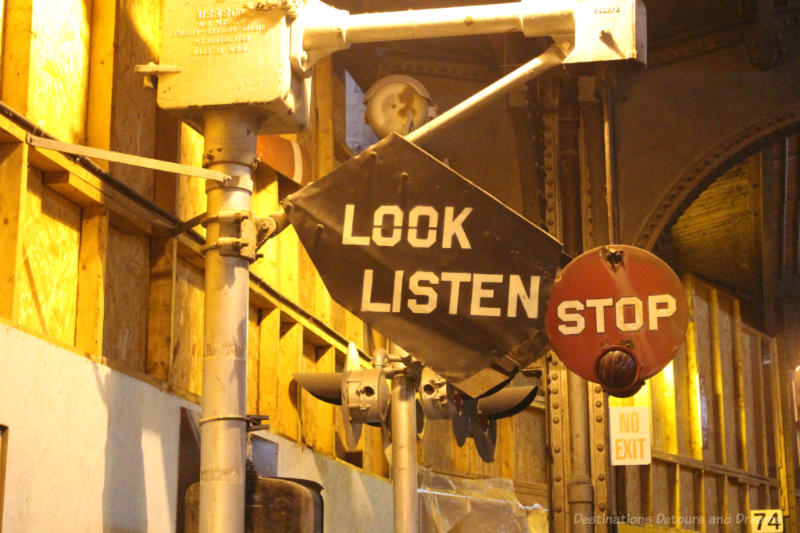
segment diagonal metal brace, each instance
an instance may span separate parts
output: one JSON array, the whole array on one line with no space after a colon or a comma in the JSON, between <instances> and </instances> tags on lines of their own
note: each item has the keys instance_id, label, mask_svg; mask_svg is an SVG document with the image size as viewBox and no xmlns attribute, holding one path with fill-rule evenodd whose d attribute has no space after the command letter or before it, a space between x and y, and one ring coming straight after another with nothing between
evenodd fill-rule
<instances>
[{"instance_id":1,"label":"diagonal metal brace","mask_svg":"<svg viewBox=\"0 0 800 533\"><path fill-rule=\"evenodd\" d=\"M26 144L34 147L47 149L69 154L88 157L122 164L166 172L192 176L220 182L227 182L231 177L223 173L212 170L139 156L91 147L62 142L33 135L26 134Z\"/></svg>"}]
</instances>

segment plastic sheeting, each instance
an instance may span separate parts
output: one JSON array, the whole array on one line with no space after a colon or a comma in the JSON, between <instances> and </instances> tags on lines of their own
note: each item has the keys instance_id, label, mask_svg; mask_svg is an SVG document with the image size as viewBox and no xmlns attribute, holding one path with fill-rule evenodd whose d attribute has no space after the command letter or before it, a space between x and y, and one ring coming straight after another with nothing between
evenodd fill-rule
<instances>
[{"instance_id":1,"label":"plastic sheeting","mask_svg":"<svg viewBox=\"0 0 800 533\"><path fill-rule=\"evenodd\" d=\"M549 531L547 510L539 505L523 506L517 497L511 480L502 478L484 479L472 479L449 476L420 468L420 483L419 487L422 533L470 533L488 531L499 533L545 533Z\"/></svg>"}]
</instances>

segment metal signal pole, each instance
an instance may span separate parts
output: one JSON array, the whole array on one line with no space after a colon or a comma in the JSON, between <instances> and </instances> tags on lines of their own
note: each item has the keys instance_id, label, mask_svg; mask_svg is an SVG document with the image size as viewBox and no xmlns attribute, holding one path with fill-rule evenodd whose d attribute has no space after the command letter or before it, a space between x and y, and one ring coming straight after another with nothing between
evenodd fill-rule
<instances>
[{"instance_id":1,"label":"metal signal pole","mask_svg":"<svg viewBox=\"0 0 800 533\"><path fill-rule=\"evenodd\" d=\"M253 185L251 170L256 154L258 119L248 109L234 109L207 113L204 118L205 156L208 168L228 174L232 178L223 183L207 181L207 244L205 248L205 321L201 433L200 508L200 533L239 533L244 531L245 514L246 408L246 366L250 259L241 253L247 243L242 230L252 218L250 210Z\"/></svg>"}]
</instances>

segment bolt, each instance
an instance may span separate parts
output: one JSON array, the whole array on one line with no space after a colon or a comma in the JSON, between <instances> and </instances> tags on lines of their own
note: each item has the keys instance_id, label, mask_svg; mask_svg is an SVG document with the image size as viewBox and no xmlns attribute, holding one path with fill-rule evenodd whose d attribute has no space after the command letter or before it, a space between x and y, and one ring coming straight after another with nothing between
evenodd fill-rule
<instances>
[{"instance_id":1,"label":"bolt","mask_svg":"<svg viewBox=\"0 0 800 533\"><path fill-rule=\"evenodd\" d=\"M408 181L409 177L409 174L406 172L401 172L400 176L404 181Z\"/></svg>"}]
</instances>

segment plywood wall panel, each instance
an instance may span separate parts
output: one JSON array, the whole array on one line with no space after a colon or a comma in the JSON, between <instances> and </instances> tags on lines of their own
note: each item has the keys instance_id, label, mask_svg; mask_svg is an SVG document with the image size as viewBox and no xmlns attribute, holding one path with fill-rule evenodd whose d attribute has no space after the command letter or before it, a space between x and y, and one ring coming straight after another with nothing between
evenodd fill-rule
<instances>
[{"instance_id":1,"label":"plywood wall panel","mask_svg":"<svg viewBox=\"0 0 800 533\"><path fill-rule=\"evenodd\" d=\"M733 311L730 298L723 295L719 297L719 308L718 317L720 350L722 389L722 399L724 419L724 434L725 440L726 464L733 466L741 466L741 460L737 414L738 408L736 382L736 367L734 357Z\"/></svg>"},{"instance_id":2,"label":"plywood wall panel","mask_svg":"<svg viewBox=\"0 0 800 533\"><path fill-rule=\"evenodd\" d=\"M104 357L120 364L123 368L144 372L146 367L147 331L149 284L149 241L145 236L129 234L112 227L109 230L105 306L105 322L103 343Z\"/></svg>"},{"instance_id":3,"label":"plywood wall panel","mask_svg":"<svg viewBox=\"0 0 800 533\"><path fill-rule=\"evenodd\" d=\"M747 446L746 453L749 472L758 472L760 463L758 451L760 432L756 429L761 417L758 397L761 389L754 389L756 377L753 373L753 360L758 355L753 353L752 342L752 336L743 332L741 342L743 374L744 403L746 412L745 425L745 431Z\"/></svg>"},{"instance_id":4,"label":"plywood wall panel","mask_svg":"<svg viewBox=\"0 0 800 533\"><path fill-rule=\"evenodd\" d=\"M259 374L260 370L259 351L260 344L259 335L259 309L251 305L249 308L248 323L247 353L246 370L246 410L247 414L258 414L258 403L260 378Z\"/></svg>"},{"instance_id":5,"label":"plywood wall panel","mask_svg":"<svg viewBox=\"0 0 800 533\"><path fill-rule=\"evenodd\" d=\"M680 489L679 502L680 508L679 517L682 522L687 524L695 517L699 516L697 493L697 489L696 484L699 478L694 471L682 467L679 474Z\"/></svg>"},{"instance_id":6,"label":"plywood wall panel","mask_svg":"<svg viewBox=\"0 0 800 533\"><path fill-rule=\"evenodd\" d=\"M277 379L278 359L280 351L280 309L275 309L261 311L259 327L259 414L270 416L270 423L272 428L277 415Z\"/></svg>"},{"instance_id":7,"label":"plywood wall panel","mask_svg":"<svg viewBox=\"0 0 800 533\"><path fill-rule=\"evenodd\" d=\"M116 51L114 60L113 100L110 144L112 150L149 157L155 155L156 100L154 91L144 87L141 76L135 72L136 65L158 61L160 42L160 0L121 0L116 11ZM114 176L146 198L153 200L153 170L113 164L109 167Z\"/></svg>"},{"instance_id":8,"label":"plywood wall panel","mask_svg":"<svg viewBox=\"0 0 800 533\"><path fill-rule=\"evenodd\" d=\"M690 402L688 391L692 390L691 386L693 381L688 374L686 348L684 344L678 351L672 363L672 369L674 386L675 404L675 421L676 433L675 433L677 449L676 453L686 456L692 456Z\"/></svg>"},{"instance_id":9,"label":"plywood wall panel","mask_svg":"<svg viewBox=\"0 0 800 533\"><path fill-rule=\"evenodd\" d=\"M175 307L175 327L174 344L172 348L172 362L170 366L169 381L171 385L196 394L202 394L203 323L204 319L204 279L203 272L189 264L179 259L177 265Z\"/></svg>"},{"instance_id":10,"label":"plywood wall panel","mask_svg":"<svg viewBox=\"0 0 800 533\"><path fill-rule=\"evenodd\" d=\"M90 30L89 25L91 0L36 0L33 4L33 12L31 34L29 96L27 115L31 120L55 137L68 142L83 143L85 139L88 80Z\"/></svg>"},{"instance_id":11,"label":"plywood wall panel","mask_svg":"<svg viewBox=\"0 0 800 533\"><path fill-rule=\"evenodd\" d=\"M81 223L81 209L67 199L42 185L42 173L29 168L27 192L25 198L25 220L21 229L24 267L17 282L21 284L18 305L20 326L66 344L73 344L75 339L78 267Z\"/></svg>"},{"instance_id":12,"label":"plywood wall panel","mask_svg":"<svg viewBox=\"0 0 800 533\"><path fill-rule=\"evenodd\" d=\"M653 494L653 515L672 516L673 511L671 508L672 499L670 496L674 486L673 478L671 474L670 468L667 464L660 462L654 462L651 467L652 469L652 486L651 490Z\"/></svg>"},{"instance_id":13,"label":"plywood wall panel","mask_svg":"<svg viewBox=\"0 0 800 533\"><path fill-rule=\"evenodd\" d=\"M176 215L183 220L188 220L206 211L207 200L205 190L205 180L199 178L182 175L178 177L176 195ZM202 168L203 160L203 149L204 139L202 135L185 123L181 123L179 163ZM205 228L197 225L194 230L205 236Z\"/></svg>"},{"instance_id":14,"label":"plywood wall panel","mask_svg":"<svg viewBox=\"0 0 800 533\"><path fill-rule=\"evenodd\" d=\"M712 366L712 342L709 297L708 291L696 285L694 304L694 319L696 331L696 348L698 369L702 391L700 399L701 405L705 402L708 421L707 428L707 448L704 444L703 459L713 462L717 462L717 446L716 441L717 435L714 416L716 409L716 404L714 394L714 383Z\"/></svg>"},{"instance_id":15,"label":"plywood wall panel","mask_svg":"<svg viewBox=\"0 0 800 533\"><path fill-rule=\"evenodd\" d=\"M515 480L548 484L548 461L546 431L547 425L545 411L534 407L530 407L514 417L515 427Z\"/></svg>"}]
</instances>

